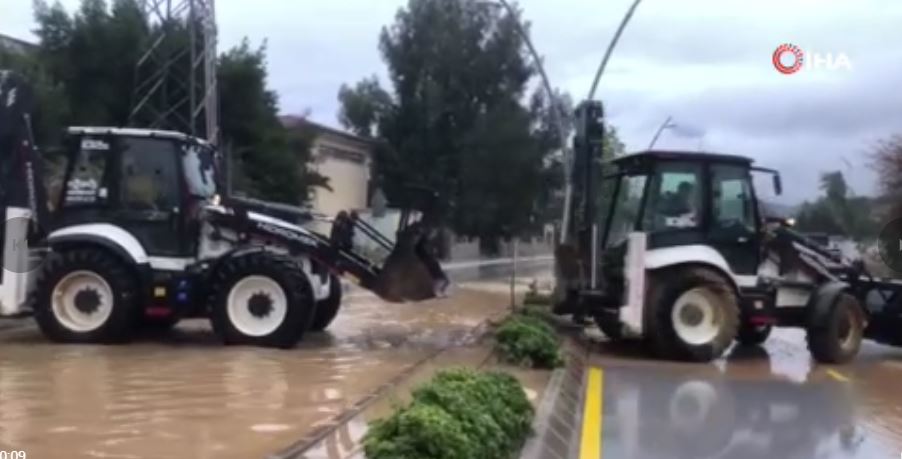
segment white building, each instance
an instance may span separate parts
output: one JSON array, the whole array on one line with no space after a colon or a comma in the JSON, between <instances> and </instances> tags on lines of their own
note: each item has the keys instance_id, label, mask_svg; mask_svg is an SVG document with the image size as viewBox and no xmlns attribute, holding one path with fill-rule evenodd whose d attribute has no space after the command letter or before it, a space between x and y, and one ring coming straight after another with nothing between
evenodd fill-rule
<instances>
[{"instance_id":1,"label":"white building","mask_svg":"<svg viewBox=\"0 0 902 459\"><path fill-rule=\"evenodd\" d=\"M315 123L300 117L286 116L281 120L288 129L303 129L314 134L311 150L313 162L312 169L329 179L331 190L320 188L315 189L310 203L315 211L332 216L343 210L358 210L367 209L369 202L369 186L371 178L373 141L344 131Z\"/></svg>"}]
</instances>

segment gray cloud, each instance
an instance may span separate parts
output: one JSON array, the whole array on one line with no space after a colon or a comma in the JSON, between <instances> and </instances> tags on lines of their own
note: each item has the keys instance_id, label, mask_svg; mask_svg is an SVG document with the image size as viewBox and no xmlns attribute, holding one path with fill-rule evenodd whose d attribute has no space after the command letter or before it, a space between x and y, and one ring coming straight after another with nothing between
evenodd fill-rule
<instances>
[{"instance_id":1,"label":"gray cloud","mask_svg":"<svg viewBox=\"0 0 902 459\"><path fill-rule=\"evenodd\" d=\"M857 193L873 192L874 175L867 167L866 152L879 139L902 130L902 91L896 89L902 77L902 52L893 46L902 38L902 3L895 0L760 0L753 2L734 0L644 0L625 34L598 91L607 104L609 119L617 127L630 150L645 148L658 125L670 114L679 122L706 130L701 148L743 154L785 171L788 202L816 196L818 175L825 170L844 169ZM310 108L314 119L335 126L339 85L376 73L385 81L385 69L378 52L378 34L407 0L270 1L217 0L222 50L239 43L245 35L255 43L267 41L271 85L279 92L283 112L298 113ZM585 95L604 48L631 0L521 0L521 5L554 84L572 93L577 101ZM790 76L779 75L770 64L770 54L782 42L795 43L807 51L846 53L855 67L849 72L814 71ZM0 20L0 32L28 39L32 26L29 0L5 0ZM665 133L659 147L699 149L700 141ZM63 0L70 9L79 0Z\"/></svg>"}]
</instances>

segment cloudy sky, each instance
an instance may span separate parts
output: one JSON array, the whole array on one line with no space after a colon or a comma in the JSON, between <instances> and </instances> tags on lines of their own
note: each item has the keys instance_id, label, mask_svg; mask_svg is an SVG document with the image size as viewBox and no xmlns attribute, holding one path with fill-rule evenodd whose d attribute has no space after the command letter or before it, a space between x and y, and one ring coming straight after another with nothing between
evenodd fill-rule
<instances>
[{"instance_id":1,"label":"cloudy sky","mask_svg":"<svg viewBox=\"0 0 902 459\"><path fill-rule=\"evenodd\" d=\"M855 192L865 195L874 191L874 175L868 168L867 152L879 140L902 130L902 1L891 0L644 0L624 35L599 88L599 96L606 102L610 122L617 127L630 150L645 149L658 126L670 115L683 128L664 132L658 144L659 148L706 149L748 155L783 172L786 192L782 200L790 204L816 195L819 172L843 169ZM222 50L249 36L253 43L268 42L271 85L279 92L283 113L310 111L315 120L336 126L338 86L372 74L386 75L377 48L378 32L407 0L216 0ZM602 53L631 0L523 0L519 1L554 85L571 92L576 100L585 97ZM805 51L809 61L844 58L851 66L805 68L794 75L778 74L771 62L772 52L782 43L793 43ZM29 40L33 26L29 0L1 0L0 32ZM64 6L76 6L79 0L63 0Z\"/></svg>"}]
</instances>

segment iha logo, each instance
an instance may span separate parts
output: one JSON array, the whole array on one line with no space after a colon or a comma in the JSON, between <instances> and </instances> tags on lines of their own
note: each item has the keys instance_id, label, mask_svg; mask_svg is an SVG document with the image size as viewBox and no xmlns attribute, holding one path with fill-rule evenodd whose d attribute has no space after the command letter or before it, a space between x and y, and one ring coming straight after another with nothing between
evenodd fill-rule
<instances>
[{"instance_id":1,"label":"iha logo","mask_svg":"<svg viewBox=\"0 0 902 459\"><path fill-rule=\"evenodd\" d=\"M830 53L806 52L796 45L785 43L777 47L772 56L772 63L778 72L788 75L796 73L803 69L810 71L813 70L827 70L831 71L846 70L852 70L852 65L848 56L844 53Z\"/></svg>"}]
</instances>

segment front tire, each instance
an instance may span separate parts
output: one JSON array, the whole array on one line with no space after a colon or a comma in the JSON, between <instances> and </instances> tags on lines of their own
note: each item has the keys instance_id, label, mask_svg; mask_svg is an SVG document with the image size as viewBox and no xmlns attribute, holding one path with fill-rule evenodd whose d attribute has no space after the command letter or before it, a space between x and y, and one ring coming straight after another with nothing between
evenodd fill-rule
<instances>
[{"instance_id":1,"label":"front tire","mask_svg":"<svg viewBox=\"0 0 902 459\"><path fill-rule=\"evenodd\" d=\"M833 307L820 323L812 324L807 331L807 340L810 353L819 363L838 364L846 363L856 356L860 348L864 332L864 319L861 305L855 297L847 293L842 293Z\"/></svg>"},{"instance_id":2,"label":"front tire","mask_svg":"<svg viewBox=\"0 0 902 459\"><path fill-rule=\"evenodd\" d=\"M73 343L113 343L127 340L134 329L139 313L139 296L136 275L121 260L101 248L82 248L54 253L50 255L41 270L35 286L32 305L37 323L44 335L56 342Z\"/></svg>"},{"instance_id":3,"label":"front tire","mask_svg":"<svg viewBox=\"0 0 902 459\"><path fill-rule=\"evenodd\" d=\"M302 338L303 333L310 327L315 307L311 287L301 267L289 257L263 251L233 257L217 269L212 282L211 313L211 322L215 331L226 344L241 344L282 348L291 348Z\"/></svg>"},{"instance_id":4,"label":"front tire","mask_svg":"<svg viewBox=\"0 0 902 459\"><path fill-rule=\"evenodd\" d=\"M737 336L739 323L739 307L735 292L730 284L720 275L708 269L692 267L673 269L651 274L650 279L651 285L646 307L646 333L655 353L664 358L702 362L709 361L719 357L727 350Z\"/></svg>"},{"instance_id":5,"label":"front tire","mask_svg":"<svg viewBox=\"0 0 902 459\"><path fill-rule=\"evenodd\" d=\"M343 291L340 278L334 275L329 276L330 285L329 296L325 299L317 302L313 322L311 328L312 331L319 332L324 330L330 325L337 315L341 304Z\"/></svg>"},{"instance_id":6,"label":"front tire","mask_svg":"<svg viewBox=\"0 0 902 459\"><path fill-rule=\"evenodd\" d=\"M748 346L755 346L763 344L768 338L772 330L772 325L754 325L747 323L743 323L739 329L737 340L741 345Z\"/></svg>"}]
</instances>

